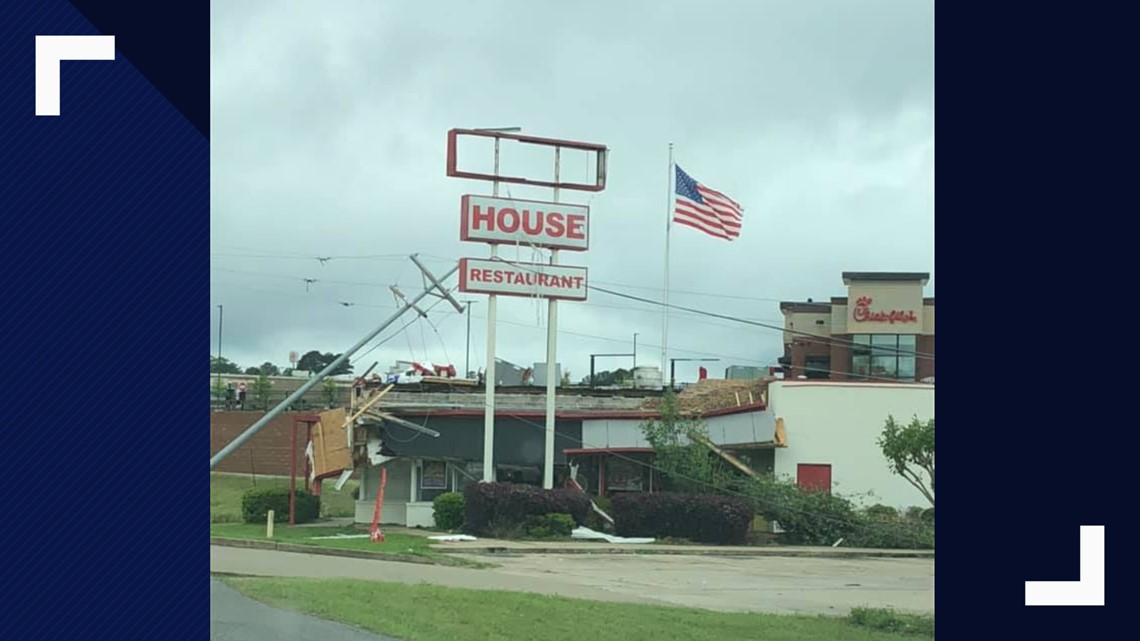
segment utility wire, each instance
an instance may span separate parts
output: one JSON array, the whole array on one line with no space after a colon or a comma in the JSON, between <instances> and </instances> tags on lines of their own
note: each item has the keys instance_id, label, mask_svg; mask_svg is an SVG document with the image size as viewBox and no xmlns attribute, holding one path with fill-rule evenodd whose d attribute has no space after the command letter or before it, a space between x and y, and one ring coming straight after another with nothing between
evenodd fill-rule
<instances>
[{"instance_id":1,"label":"utility wire","mask_svg":"<svg viewBox=\"0 0 1140 641\"><path fill-rule=\"evenodd\" d=\"M689 354L696 356L716 357L732 361L752 363L762 367L782 367L777 363L736 355L731 355L676 347L671 349L678 353ZM629 339L579 332L560 326L557 333L563 335L605 341L617 344L629 344ZM894 378L860 374L849 371L818 368L811 368L815 371L844 375L856 379L895 383L906 382ZM302 295L264 290L238 285L229 285L237 288L289 297L308 298ZM498 323L532 329L542 329L528 322L513 321L499 318ZM395 307L363 304L357 304L354 306L391 310ZM458 315L457 311L441 310L435 313L449 315ZM661 346L649 341L638 344L650 348ZM416 322L415 318L398 330L396 335L405 328ZM488 320L486 316L472 315L473 319ZM438 303L434 303L427 310L434 308ZM329 301L331 305L337 303ZM409 352L411 347L409 342Z\"/></svg>"}]
</instances>

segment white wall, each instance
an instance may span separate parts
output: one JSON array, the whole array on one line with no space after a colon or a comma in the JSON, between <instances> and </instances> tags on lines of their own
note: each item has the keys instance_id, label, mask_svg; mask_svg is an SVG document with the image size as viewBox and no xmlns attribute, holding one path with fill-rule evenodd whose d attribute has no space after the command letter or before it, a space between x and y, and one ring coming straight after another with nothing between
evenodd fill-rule
<instances>
[{"instance_id":1,"label":"white wall","mask_svg":"<svg viewBox=\"0 0 1140 641\"><path fill-rule=\"evenodd\" d=\"M599 420L583 420L582 429L582 448L588 449L609 448L650 447L644 438L640 427L643 421L639 419L601 419Z\"/></svg>"},{"instance_id":2,"label":"white wall","mask_svg":"<svg viewBox=\"0 0 1140 641\"><path fill-rule=\"evenodd\" d=\"M850 497L872 491L876 497L860 501L866 504L881 503L898 507L929 506L923 496L905 480L891 473L876 442L889 415L900 421L909 421L915 415L924 420L934 417L934 385L780 381L769 385L769 407L775 416L784 418L789 447L775 451L775 472L778 477L795 478L798 464L830 464L834 492Z\"/></svg>"},{"instance_id":3,"label":"white wall","mask_svg":"<svg viewBox=\"0 0 1140 641\"><path fill-rule=\"evenodd\" d=\"M704 419L711 439L716 444L735 444L768 441L774 440L775 422L775 415L767 411L755 411L714 417ZM650 447L644 438L641 429L642 419L602 419L598 420L583 420L582 435L583 447L588 449L605 448Z\"/></svg>"}]
</instances>

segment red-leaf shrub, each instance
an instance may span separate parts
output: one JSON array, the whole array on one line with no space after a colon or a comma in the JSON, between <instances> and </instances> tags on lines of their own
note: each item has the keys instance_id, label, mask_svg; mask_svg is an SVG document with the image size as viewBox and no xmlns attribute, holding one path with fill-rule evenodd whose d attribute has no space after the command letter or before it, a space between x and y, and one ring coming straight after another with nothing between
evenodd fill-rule
<instances>
[{"instance_id":1,"label":"red-leaf shrub","mask_svg":"<svg viewBox=\"0 0 1140 641\"><path fill-rule=\"evenodd\" d=\"M636 537L681 538L696 542L720 544L742 544L746 542L754 514L754 508L750 501L737 497L668 493L629 493L616 496L612 502L616 533L620 536Z\"/></svg>"},{"instance_id":2,"label":"red-leaf shrub","mask_svg":"<svg viewBox=\"0 0 1140 641\"><path fill-rule=\"evenodd\" d=\"M590 498L584 493L563 489L545 490L534 486L503 483L471 483L466 486L464 492L465 520L465 530L471 533L486 536L493 528L497 533L521 529L529 518L549 514L569 514L579 526L583 524L590 509Z\"/></svg>"}]
</instances>

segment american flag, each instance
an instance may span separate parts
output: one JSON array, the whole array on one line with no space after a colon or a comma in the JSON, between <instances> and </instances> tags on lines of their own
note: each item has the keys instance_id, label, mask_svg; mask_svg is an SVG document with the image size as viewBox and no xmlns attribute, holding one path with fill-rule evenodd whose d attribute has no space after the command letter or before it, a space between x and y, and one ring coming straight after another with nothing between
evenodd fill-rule
<instances>
[{"instance_id":1,"label":"american flag","mask_svg":"<svg viewBox=\"0 0 1140 641\"><path fill-rule=\"evenodd\" d=\"M679 166L675 166L676 178L676 197L673 221L702 231L712 236L731 241L739 237L743 219L743 207L724 194L699 183L682 170Z\"/></svg>"}]
</instances>

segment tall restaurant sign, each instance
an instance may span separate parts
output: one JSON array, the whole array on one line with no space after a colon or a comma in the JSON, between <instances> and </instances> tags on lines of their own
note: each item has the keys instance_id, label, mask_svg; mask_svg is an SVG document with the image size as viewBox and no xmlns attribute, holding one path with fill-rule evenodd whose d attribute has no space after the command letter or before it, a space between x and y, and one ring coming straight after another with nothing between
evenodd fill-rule
<instances>
[{"instance_id":1,"label":"tall restaurant sign","mask_svg":"<svg viewBox=\"0 0 1140 641\"><path fill-rule=\"evenodd\" d=\"M589 244L589 207L582 205L510 199L486 196L466 195L461 198L461 240L499 244L517 244L527 247L537 247L575 251L586 251Z\"/></svg>"}]
</instances>

